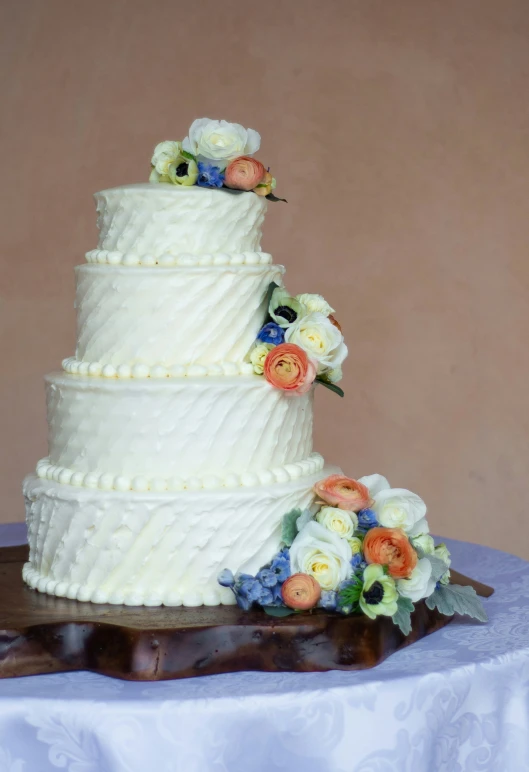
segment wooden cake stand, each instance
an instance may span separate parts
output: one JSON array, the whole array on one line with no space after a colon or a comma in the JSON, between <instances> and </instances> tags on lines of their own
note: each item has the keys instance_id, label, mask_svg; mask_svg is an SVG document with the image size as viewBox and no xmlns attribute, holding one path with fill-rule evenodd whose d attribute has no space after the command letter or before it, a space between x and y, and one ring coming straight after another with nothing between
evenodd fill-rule
<instances>
[{"instance_id":1,"label":"wooden cake stand","mask_svg":"<svg viewBox=\"0 0 529 772\"><path fill-rule=\"evenodd\" d=\"M86 670L128 680L151 681L241 671L303 671L354 670L372 667L397 650L446 625L451 619L427 608L423 601L418 603L412 617L412 632L406 637L386 616L372 620L362 616L347 617L318 610L281 618L271 617L260 611L244 612L234 606L188 608L178 607L132 607L84 603L42 594L25 586L22 580L22 567L28 556L28 547L24 546L0 548L0 678L49 673ZM484 597L491 596L493 589L452 571L452 578L459 584L470 584Z\"/></svg>"}]
</instances>

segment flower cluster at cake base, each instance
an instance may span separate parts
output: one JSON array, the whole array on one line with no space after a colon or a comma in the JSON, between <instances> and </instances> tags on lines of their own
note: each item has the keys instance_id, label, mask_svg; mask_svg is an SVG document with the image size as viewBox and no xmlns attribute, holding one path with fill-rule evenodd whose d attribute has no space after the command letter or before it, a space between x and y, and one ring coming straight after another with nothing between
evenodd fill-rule
<instances>
[{"instance_id":1,"label":"flower cluster at cake base","mask_svg":"<svg viewBox=\"0 0 529 772\"><path fill-rule=\"evenodd\" d=\"M361 614L373 619L379 616L389 616L406 636L412 630L411 616L418 601L425 600L428 609L436 608L445 615L464 614L484 622L488 619L474 588L450 583L450 554L444 544L435 545L426 520L426 505L419 496L406 489L392 488L383 476L376 474L355 480L335 473L314 485L315 498L312 506L303 512L295 509L284 516L282 524L282 548L276 556L254 576L233 573L226 568L219 576L219 584L233 589L238 605L243 609L262 608L270 614L277 616L319 608L345 615Z\"/></svg>"},{"instance_id":2,"label":"flower cluster at cake base","mask_svg":"<svg viewBox=\"0 0 529 772\"><path fill-rule=\"evenodd\" d=\"M320 294L302 294L292 297L284 287L273 285L268 311L268 316L249 355L249 359L256 373L264 376L271 385L291 394L298 395L305 394L316 381L342 396L344 391L335 384L342 378L342 365L348 352L340 326L333 315L334 310Z\"/></svg>"},{"instance_id":3,"label":"flower cluster at cake base","mask_svg":"<svg viewBox=\"0 0 529 772\"><path fill-rule=\"evenodd\" d=\"M187 186L197 185L208 188L224 188L243 191L251 191L272 201L285 201L275 196L276 181L262 163L252 156L259 150L261 138L258 132L252 129L245 129L242 125L206 118L194 120L184 141L163 141L155 147L151 161L150 182Z\"/></svg>"}]
</instances>

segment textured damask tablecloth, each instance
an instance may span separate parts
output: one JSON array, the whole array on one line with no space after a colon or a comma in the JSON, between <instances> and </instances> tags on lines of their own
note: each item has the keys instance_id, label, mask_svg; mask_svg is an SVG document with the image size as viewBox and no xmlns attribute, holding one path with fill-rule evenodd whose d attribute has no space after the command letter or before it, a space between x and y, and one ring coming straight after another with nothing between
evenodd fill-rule
<instances>
[{"instance_id":1,"label":"textured damask tablecloth","mask_svg":"<svg viewBox=\"0 0 529 772\"><path fill-rule=\"evenodd\" d=\"M88 673L75 673L0 680L0 772L271 772L278 770L295 772L529 772L529 563L513 556L471 544L449 541L454 568L494 586L497 592L485 602L491 621L486 625L460 619L392 657L374 669L361 672L294 674L239 673L160 683L130 683ZM21 543L24 533L21 526L4 526L0 528L0 545Z\"/></svg>"}]
</instances>

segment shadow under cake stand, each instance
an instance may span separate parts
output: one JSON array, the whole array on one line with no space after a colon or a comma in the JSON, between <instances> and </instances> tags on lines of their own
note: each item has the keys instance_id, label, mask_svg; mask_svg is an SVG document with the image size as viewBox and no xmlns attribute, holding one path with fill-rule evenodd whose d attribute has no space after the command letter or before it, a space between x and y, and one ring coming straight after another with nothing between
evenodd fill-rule
<instances>
[{"instance_id":1,"label":"shadow under cake stand","mask_svg":"<svg viewBox=\"0 0 529 772\"><path fill-rule=\"evenodd\" d=\"M22 582L22 568L28 557L28 546L0 547L0 678L84 670L133 681L155 681L239 671L308 672L334 670L356 670L372 667L396 651L445 626L452 619L427 608L423 600L416 604L410 634L405 637L387 616L373 620L360 615L348 617L317 610L279 618L269 616L261 611L243 612L236 606L197 607L134 607L86 603L51 596L32 590ZM493 589L452 571L452 579L459 584L471 584L484 598L492 595Z\"/></svg>"}]
</instances>

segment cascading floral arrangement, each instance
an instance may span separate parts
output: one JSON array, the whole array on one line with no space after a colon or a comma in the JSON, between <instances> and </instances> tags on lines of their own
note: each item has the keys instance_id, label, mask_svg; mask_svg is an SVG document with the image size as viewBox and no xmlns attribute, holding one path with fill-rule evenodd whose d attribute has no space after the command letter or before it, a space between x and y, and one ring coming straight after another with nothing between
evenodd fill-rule
<instances>
[{"instance_id":1,"label":"cascading floral arrangement","mask_svg":"<svg viewBox=\"0 0 529 772\"><path fill-rule=\"evenodd\" d=\"M208 188L224 188L243 191L251 191L272 201L286 201L277 197L273 192L276 186L276 181L260 161L252 157L259 150L261 139L259 133L252 129L246 129L239 124L205 118L201 118L193 122L184 141L163 141L155 147L151 161L150 182L189 186L197 185Z\"/></svg>"},{"instance_id":2,"label":"cascading floral arrangement","mask_svg":"<svg viewBox=\"0 0 529 772\"><path fill-rule=\"evenodd\" d=\"M485 622L488 618L474 588L450 583L450 553L444 544L435 545L426 520L426 505L419 496L406 489L392 489L386 478L376 473L356 480L334 473L314 486L315 499L312 507L304 511L294 510L284 516L282 524L282 548L276 556L254 576L242 573L235 575L227 568L217 578L221 585L232 589L238 604L244 610L259 607L274 616L281 616L318 607L345 615L363 614L374 620L378 615L389 616L406 636L411 630L411 615L417 602L424 599L428 608L436 608L444 615L463 614Z\"/></svg>"},{"instance_id":3,"label":"cascading floral arrangement","mask_svg":"<svg viewBox=\"0 0 529 772\"><path fill-rule=\"evenodd\" d=\"M348 352L340 326L334 316L334 310L320 294L302 294L292 297L285 288L274 285L269 304L268 317L258 334L255 344L249 355L255 373L263 375L271 385L293 395L305 394L315 381L343 396L344 391L335 384L342 378L342 364Z\"/></svg>"}]
</instances>

